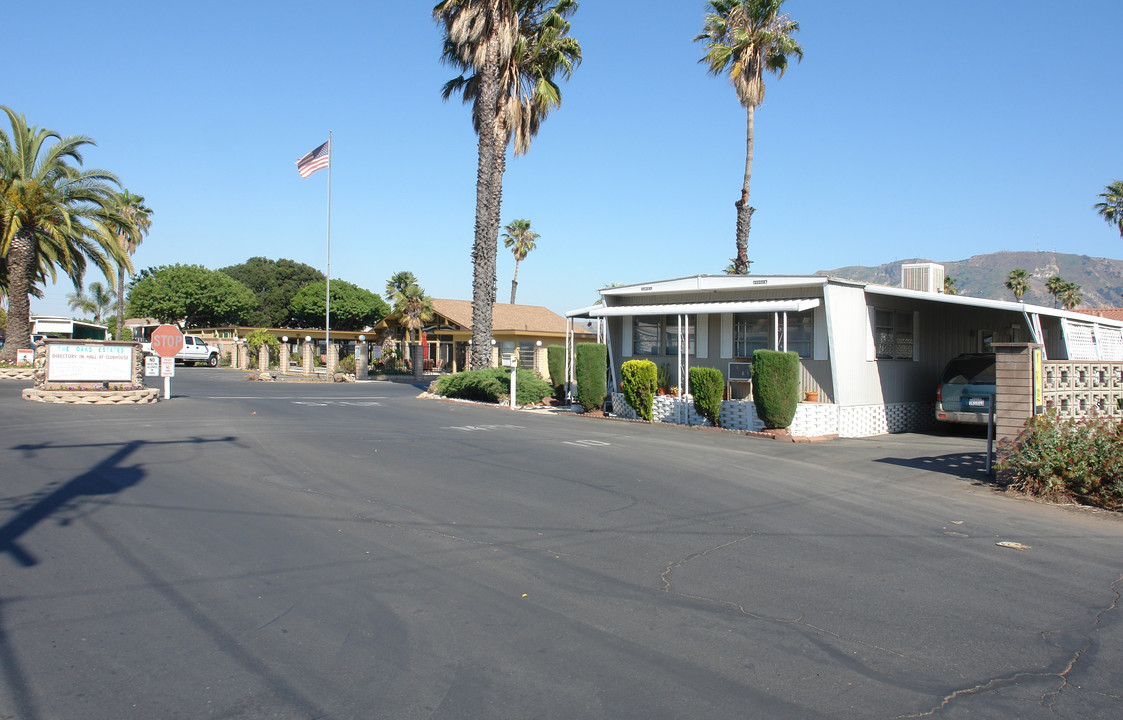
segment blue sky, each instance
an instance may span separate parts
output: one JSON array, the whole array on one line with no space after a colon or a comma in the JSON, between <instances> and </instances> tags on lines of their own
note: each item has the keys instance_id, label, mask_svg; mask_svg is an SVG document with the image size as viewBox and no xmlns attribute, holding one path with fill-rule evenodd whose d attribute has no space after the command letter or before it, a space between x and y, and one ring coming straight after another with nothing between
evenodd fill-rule
<instances>
[{"instance_id":1,"label":"blue sky","mask_svg":"<svg viewBox=\"0 0 1123 720\"><path fill-rule=\"evenodd\" d=\"M394 271L411 270L431 296L470 299L477 149L467 107L440 99L440 87L455 74L439 62L440 34L429 13L434 2L64 2L45 0L6 7L5 26L35 29L15 44L35 49L4 74L0 102L26 115L31 124L96 139L85 165L112 170L155 210L151 233L133 259L138 268L180 262L219 268L257 256L287 258L325 269L328 173L299 178L293 162L334 133L330 274L379 293ZM945 262L1001 250L1050 250L1123 258L1123 238L1091 211L1106 183L1123 177L1123 151L1116 135L1123 103L1118 87L1123 2L938 2L787 0L806 57L780 80L771 77L757 118L750 245L753 274L802 274L854 264L872 265L917 256ZM585 60L563 88L563 105L547 119L527 155L508 160L501 221L527 217L542 238L519 270L518 301L563 311L591 304L602 286L722 271L734 252L734 209L744 169L745 116L727 80L710 77L698 63L703 2L658 0L645 6L611 0L585 0L571 21ZM70 315L64 296L74 288L63 279L32 305L33 313ZM514 259L499 246L498 298L508 300Z\"/></svg>"}]
</instances>

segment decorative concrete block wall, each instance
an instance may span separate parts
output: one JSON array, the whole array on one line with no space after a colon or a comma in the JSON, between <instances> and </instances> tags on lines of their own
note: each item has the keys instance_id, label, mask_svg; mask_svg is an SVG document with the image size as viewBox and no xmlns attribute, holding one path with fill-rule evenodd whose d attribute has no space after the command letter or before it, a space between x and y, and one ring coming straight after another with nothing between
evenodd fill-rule
<instances>
[{"instance_id":1,"label":"decorative concrete block wall","mask_svg":"<svg viewBox=\"0 0 1123 720\"><path fill-rule=\"evenodd\" d=\"M904 403L850 407L843 407L827 403L799 403L790 430L792 436L817 437L832 435L851 438L866 437L890 433L923 431L934 426L935 403ZM697 413L690 398L679 399L671 396L656 396L653 407L653 421L677 424L706 425L711 424ZM764 426L756 411L755 403L749 400L727 400L722 402L720 423L723 428L744 431L762 431ZM613 413L621 418L636 419L636 412L627 404L623 393L611 393Z\"/></svg>"}]
</instances>

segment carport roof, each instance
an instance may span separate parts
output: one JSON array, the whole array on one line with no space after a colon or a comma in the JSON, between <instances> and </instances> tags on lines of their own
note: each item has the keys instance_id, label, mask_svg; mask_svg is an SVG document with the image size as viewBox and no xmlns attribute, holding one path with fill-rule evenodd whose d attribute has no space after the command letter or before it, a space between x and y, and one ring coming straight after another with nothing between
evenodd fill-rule
<instances>
[{"instance_id":1,"label":"carport roof","mask_svg":"<svg viewBox=\"0 0 1123 720\"><path fill-rule=\"evenodd\" d=\"M822 300L816 298L801 298L745 301L677 303L610 306L592 306L566 314L570 317L606 317L693 314L704 315L709 314L767 312L799 312L819 306Z\"/></svg>"}]
</instances>

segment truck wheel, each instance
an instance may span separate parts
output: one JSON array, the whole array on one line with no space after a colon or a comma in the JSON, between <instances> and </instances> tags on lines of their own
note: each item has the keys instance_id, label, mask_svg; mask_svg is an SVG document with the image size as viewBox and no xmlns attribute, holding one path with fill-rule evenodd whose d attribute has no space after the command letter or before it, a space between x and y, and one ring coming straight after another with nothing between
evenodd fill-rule
<instances>
[{"instance_id":1,"label":"truck wheel","mask_svg":"<svg viewBox=\"0 0 1123 720\"><path fill-rule=\"evenodd\" d=\"M219 358L217 354L213 354L208 357L207 365L210 367L217 367L219 363Z\"/></svg>"}]
</instances>

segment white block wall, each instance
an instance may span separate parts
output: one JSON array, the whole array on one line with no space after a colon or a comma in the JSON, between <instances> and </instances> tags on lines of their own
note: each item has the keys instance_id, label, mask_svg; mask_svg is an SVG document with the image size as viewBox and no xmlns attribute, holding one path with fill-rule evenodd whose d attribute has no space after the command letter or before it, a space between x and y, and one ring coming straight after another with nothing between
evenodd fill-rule
<instances>
[{"instance_id":1,"label":"white block wall","mask_svg":"<svg viewBox=\"0 0 1123 720\"><path fill-rule=\"evenodd\" d=\"M923 431L934 426L934 403L904 403L845 407L824 403L800 403L790 428L791 434L804 437L832 435L848 438L866 437L890 433ZM709 425L707 421L694 410L692 398L680 399L669 396L656 396L653 406L653 421L676 424ZM759 431L765 428L757 413L755 403L745 400L727 400L722 403L720 423L723 428L746 431ZM636 413L627 403L622 393L612 393L613 412L620 418L637 419Z\"/></svg>"}]
</instances>

